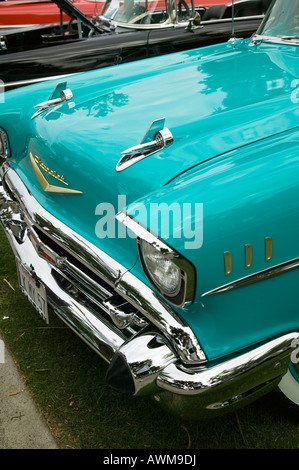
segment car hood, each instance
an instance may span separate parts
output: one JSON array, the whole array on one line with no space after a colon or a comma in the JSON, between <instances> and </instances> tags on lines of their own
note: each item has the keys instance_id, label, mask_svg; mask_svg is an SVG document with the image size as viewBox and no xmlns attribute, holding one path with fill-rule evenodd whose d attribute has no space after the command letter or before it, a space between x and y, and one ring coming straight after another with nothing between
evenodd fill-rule
<instances>
[{"instance_id":1,"label":"car hood","mask_svg":"<svg viewBox=\"0 0 299 470\"><path fill-rule=\"evenodd\" d=\"M27 134L25 142L17 142L19 156L17 169L36 198L54 214L95 244L99 242L94 228L101 211L113 206L115 213L148 194L157 191L179 175L200 164L230 151L294 127L298 124L298 96L296 88L298 84L298 49L294 46L280 46L268 44L253 45L247 41L240 41L235 45L231 43L180 53L83 74L66 78L73 93L73 99L57 106L31 119L36 104L47 99L56 81L27 88L31 92L17 91L11 93L7 103L15 111L15 101L22 96L27 105L20 110L23 128ZM140 143L152 121L165 117L165 125L171 130L174 140L170 146L120 172L115 171L122 151ZM43 191L35 175L29 157L30 152L38 157L47 168L63 176L72 188L83 192L79 195L50 194ZM102 246L112 241L101 240ZM129 263L133 262L134 253Z\"/></svg>"}]
</instances>

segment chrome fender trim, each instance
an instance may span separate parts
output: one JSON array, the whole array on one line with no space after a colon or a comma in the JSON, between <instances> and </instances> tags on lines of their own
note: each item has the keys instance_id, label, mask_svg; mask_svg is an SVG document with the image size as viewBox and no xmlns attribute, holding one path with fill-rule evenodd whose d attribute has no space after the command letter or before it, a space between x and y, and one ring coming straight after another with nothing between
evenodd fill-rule
<instances>
[{"instance_id":1,"label":"chrome fender trim","mask_svg":"<svg viewBox=\"0 0 299 470\"><path fill-rule=\"evenodd\" d=\"M210 367L203 367L193 371L172 363L163 369L155 381L162 391L155 393L155 398L161 407L183 419L193 420L214 418L243 407L272 391L278 385L282 378L287 373L291 355L299 343L299 332L293 332L270 341L265 344L234 358Z\"/></svg>"},{"instance_id":2,"label":"chrome fender trim","mask_svg":"<svg viewBox=\"0 0 299 470\"><path fill-rule=\"evenodd\" d=\"M258 372L263 369L267 368L269 374L264 376L265 381L285 375L287 371L290 360L291 353L299 345L299 332L294 332L280 337L227 361L211 367L204 367L200 370L194 372L181 369L172 364L165 368L157 378L157 384L162 388L179 394L198 395L220 386L226 383L231 383L238 378L252 371L258 376ZM188 388L185 386L188 382Z\"/></svg>"}]
</instances>

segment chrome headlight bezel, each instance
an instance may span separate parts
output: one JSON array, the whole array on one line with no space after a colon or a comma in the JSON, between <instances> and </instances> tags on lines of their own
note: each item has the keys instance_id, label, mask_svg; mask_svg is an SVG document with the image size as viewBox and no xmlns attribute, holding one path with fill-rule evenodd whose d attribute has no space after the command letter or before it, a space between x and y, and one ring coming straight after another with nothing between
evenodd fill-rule
<instances>
[{"instance_id":1,"label":"chrome headlight bezel","mask_svg":"<svg viewBox=\"0 0 299 470\"><path fill-rule=\"evenodd\" d=\"M0 158L4 158L4 159L8 158L10 154L9 150L9 146L8 139L6 132L2 129L0 127Z\"/></svg>"},{"instance_id":2,"label":"chrome headlight bezel","mask_svg":"<svg viewBox=\"0 0 299 470\"><path fill-rule=\"evenodd\" d=\"M152 246L159 254L161 258L164 257L166 263L172 263L177 269L179 273L179 279L176 288L171 293L164 288L162 284L158 282L150 271L146 262L143 250L143 244L149 242L144 239L137 237L137 241L139 256L143 270L148 280L163 297L170 303L178 307L182 307L193 301L195 292L195 269L193 265L176 252L172 250L171 254L164 253L157 248Z\"/></svg>"},{"instance_id":3,"label":"chrome headlight bezel","mask_svg":"<svg viewBox=\"0 0 299 470\"><path fill-rule=\"evenodd\" d=\"M158 290L166 296L172 298L177 296L181 289L182 277L181 269L169 256L165 256L161 251L156 249L153 245L142 239L137 239L139 255L143 268L144 272L147 273L147 277L154 283Z\"/></svg>"},{"instance_id":4,"label":"chrome headlight bezel","mask_svg":"<svg viewBox=\"0 0 299 470\"><path fill-rule=\"evenodd\" d=\"M182 307L192 302L195 296L196 280L196 270L192 263L189 261L141 224L130 216L123 212L120 212L116 217L118 221L126 226L136 235L139 258L143 270L146 277L152 286L171 304L177 307ZM144 258L143 247L143 243L149 244L152 248L156 250L161 260L164 257L166 263L172 262L175 265L179 272L179 281L176 289L171 293L164 288L152 275Z\"/></svg>"}]
</instances>

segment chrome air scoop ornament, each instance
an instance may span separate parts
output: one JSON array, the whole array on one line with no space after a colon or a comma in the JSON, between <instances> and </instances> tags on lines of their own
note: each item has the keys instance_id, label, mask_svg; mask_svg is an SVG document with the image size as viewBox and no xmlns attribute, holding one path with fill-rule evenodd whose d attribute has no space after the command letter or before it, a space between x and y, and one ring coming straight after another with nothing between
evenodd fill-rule
<instances>
[{"instance_id":1,"label":"chrome air scoop ornament","mask_svg":"<svg viewBox=\"0 0 299 470\"><path fill-rule=\"evenodd\" d=\"M73 98L73 94L71 90L67 88L67 82L62 82L58 84L57 84L52 93L47 101L38 104L33 107L38 108L38 111L35 112L31 118L32 119L33 119L44 111L65 101L71 100Z\"/></svg>"},{"instance_id":2,"label":"chrome air scoop ornament","mask_svg":"<svg viewBox=\"0 0 299 470\"><path fill-rule=\"evenodd\" d=\"M139 145L134 146L122 152L122 156L116 166L116 171L119 172L125 169L141 160L157 152L162 149L166 146L170 145L173 141L173 137L171 133L168 128L164 127L165 122L165 118L161 118L152 122L144 137L141 141Z\"/></svg>"}]
</instances>

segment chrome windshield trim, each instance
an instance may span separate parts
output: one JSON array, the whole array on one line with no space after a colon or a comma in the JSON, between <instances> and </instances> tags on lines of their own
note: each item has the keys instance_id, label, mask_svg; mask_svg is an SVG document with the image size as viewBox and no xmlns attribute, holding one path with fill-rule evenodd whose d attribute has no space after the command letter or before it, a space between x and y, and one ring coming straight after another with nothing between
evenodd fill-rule
<instances>
[{"instance_id":1,"label":"chrome windshield trim","mask_svg":"<svg viewBox=\"0 0 299 470\"><path fill-rule=\"evenodd\" d=\"M273 36L275 37L256 34L255 34L251 37L251 41L256 44L263 42L270 43L280 44L289 45L299 45L299 38L295 37L292 39L285 39L284 36Z\"/></svg>"},{"instance_id":2,"label":"chrome windshield trim","mask_svg":"<svg viewBox=\"0 0 299 470\"><path fill-rule=\"evenodd\" d=\"M251 20L262 20L264 17L264 15L253 15L251 16L235 17L234 20L234 22L241 22ZM221 23L225 23L229 22L230 23L232 22L232 18L224 18L220 19L215 19L204 21L201 22L201 25L214 24Z\"/></svg>"},{"instance_id":3,"label":"chrome windshield trim","mask_svg":"<svg viewBox=\"0 0 299 470\"><path fill-rule=\"evenodd\" d=\"M141 25L142 24L131 24L118 22L114 20L110 20L114 27L118 27L132 29L144 29L149 30L156 29L183 28L189 26L190 20L182 22L174 23L173 22L169 23L169 19L163 23L149 25L145 24ZM231 23L232 19L230 18L226 18L222 19L214 19L205 21L201 21L200 26L228 23ZM252 16L237 17L234 20L235 23L242 22L250 20L262 20L264 17L264 15L256 15Z\"/></svg>"},{"instance_id":4,"label":"chrome windshield trim","mask_svg":"<svg viewBox=\"0 0 299 470\"><path fill-rule=\"evenodd\" d=\"M275 277L288 272L299 268L299 258L294 259L259 272L245 277L234 281L207 292L201 295L201 297L206 297L211 295L218 294L242 287L262 281Z\"/></svg>"},{"instance_id":5,"label":"chrome windshield trim","mask_svg":"<svg viewBox=\"0 0 299 470\"><path fill-rule=\"evenodd\" d=\"M113 26L118 27L129 29L144 29L148 30L157 29L163 29L167 28L168 29L173 28L178 25L169 22L168 19L166 22L157 24L150 25L146 24L140 25L142 24L135 24L121 23L113 20L111 21L113 25ZM186 25L188 24L187 22Z\"/></svg>"}]
</instances>

